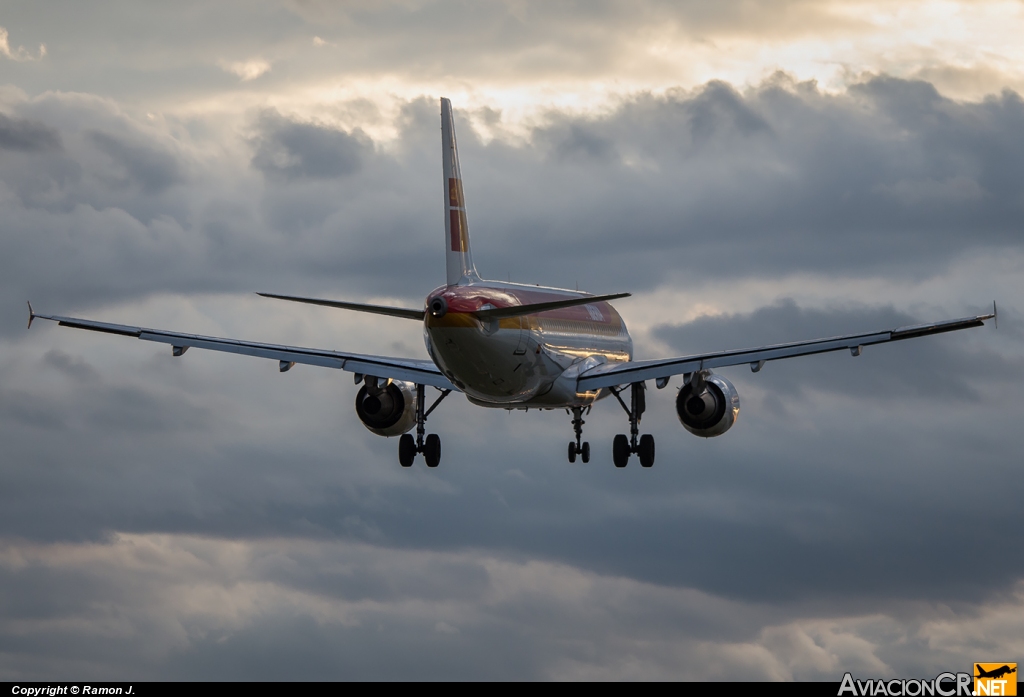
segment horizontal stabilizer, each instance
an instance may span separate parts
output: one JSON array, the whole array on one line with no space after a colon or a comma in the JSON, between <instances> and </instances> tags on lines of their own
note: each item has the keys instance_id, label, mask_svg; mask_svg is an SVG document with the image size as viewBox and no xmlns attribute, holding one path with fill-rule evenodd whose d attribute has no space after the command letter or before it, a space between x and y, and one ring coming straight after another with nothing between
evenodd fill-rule
<instances>
[{"instance_id":1,"label":"horizontal stabilizer","mask_svg":"<svg viewBox=\"0 0 1024 697\"><path fill-rule=\"evenodd\" d=\"M337 308L372 313L422 321L424 317L424 311L411 309L328 300L274 294L258 292L257 295L265 297Z\"/></svg>"},{"instance_id":2,"label":"horizontal stabilizer","mask_svg":"<svg viewBox=\"0 0 1024 697\"><path fill-rule=\"evenodd\" d=\"M609 295L581 297L564 300L488 309L478 310L474 314L479 320L494 320L533 314L557 309L606 301L630 296L630 293L619 293Z\"/></svg>"}]
</instances>

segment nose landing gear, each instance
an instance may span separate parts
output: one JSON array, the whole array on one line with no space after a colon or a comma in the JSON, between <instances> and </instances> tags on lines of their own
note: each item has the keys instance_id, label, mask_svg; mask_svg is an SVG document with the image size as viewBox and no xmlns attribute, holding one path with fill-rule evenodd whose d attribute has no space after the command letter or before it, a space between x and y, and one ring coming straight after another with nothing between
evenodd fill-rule
<instances>
[{"instance_id":1,"label":"nose landing gear","mask_svg":"<svg viewBox=\"0 0 1024 697\"><path fill-rule=\"evenodd\" d=\"M631 454L637 454L642 467L649 468L653 466L655 457L655 445L653 436L649 434L639 435L639 422L646 408L645 399L645 382L630 384L631 394L630 406L627 407L620 394L624 389L609 388L629 417L630 423L630 437L620 434L615 436L613 443L613 462L618 469L626 467Z\"/></svg>"},{"instance_id":2,"label":"nose landing gear","mask_svg":"<svg viewBox=\"0 0 1024 697\"><path fill-rule=\"evenodd\" d=\"M589 442L581 442L583 421L582 417L583 413L583 407L573 407L572 410L573 419L572 423L575 434L575 442L570 442L568 446L568 459L570 463L574 463L578 454L580 456L583 463L588 463L590 459L590 447Z\"/></svg>"},{"instance_id":3,"label":"nose landing gear","mask_svg":"<svg viewBox=\"0 0 1024 697\"><path fill-rule=\"evenodd\" d=\"M416 419L417 423L415 440L411 433L402 434L399 443L399 462L402 467L411 467L417 453L422 453L428 467L433 468L437 467L440 461L441 453L441 446L440 437L434 433L425 436L425 423L428 416L452 390L444 389L441 394L428 409L424 410L425 402L425 386L417 384L416 389Z\"/></svg>"}]
</instances>

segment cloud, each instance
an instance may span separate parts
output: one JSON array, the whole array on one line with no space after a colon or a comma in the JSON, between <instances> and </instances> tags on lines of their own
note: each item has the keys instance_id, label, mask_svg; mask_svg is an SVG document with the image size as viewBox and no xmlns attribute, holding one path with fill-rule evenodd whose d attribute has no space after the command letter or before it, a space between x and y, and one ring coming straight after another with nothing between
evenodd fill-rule
<instances>
[{"instance_id":1,"label":"cloud","mask_svg":"<svg viewBox=\"0 0 1024 697\"><path fill-rule=\"evenodd\" d=\"M353 416L351 375L301 366L281 375L273 362L195 351L174 359L166 346L36 323L25 333L25 297L40 311L206 334L373 353L425 356L416 323L267 301L250 294L263 289L399 304L414 303L444 279L437 98L402 101L390 139L369 137L357 124L386 117L355 108L314 118L280 107L233 115L145 118L114 100L77 93L1 94L14 130L60 146L4 150L0 162L0 295L12 299L0 308L0 528L6 531L2 632L32 639L35 653L4 657L10 675L100 674L230 676L258 667L269 677L395 676L396 654L409 677L720 677L835 679L838 668L900 673L961 659L970 647L934 654L931 642L998 609L1015 617L1021 568L1019 462L1022 334L1016 328L1021 287L1019 134L1024 110L1012 91L972 105L952 101L926 83L873 76L838 94L778 74L743 90L720 81L664 93L630 92L601 114L552 108L523 136L482 138L464 111L456 113L475 255L485 276L638 293L620 308L644 353L687 352L875 329L984 311L990 297L1006 298L1002 326L870 348L858 359L843 353L722 371L740 390L743 408L737 427L719 439L693 439L674 418L674 390L651 390L641 429L659 439L654 469L611 467L611 437L629 428L617 404L603 401L585 419L594 457L585 469L562 461L570 420L563 413L483 411L454 396L431 415L428 429L443 436L445 459L438 470L398 468L395 441L372 437ZM1012 624L993 640L1012 647Z\"/></svg>"},{"instance_id":2,"label":"cloud","mask_svg":"<svg viewBox=\"0 0 1024 697\"><path fill-rule=\"evenodd\" d=\"M0 603L0 637L19 640L19 653L0 655L0 671L14 680L74 673L93 679L116 672L133 679L191 675L209 679L401 679L426 676L443 679L501 676L534 679L671 679L832 680L845 669L860 677L927 677L969 662L989 647L955 637L977 637L998 615L1006 633L1019 626L1024 614L1020 590L988 607L916 608L904 619L882 612L830 618L801 607L766 609L682 588L661 587L537 560L514 560L476 551L428 552L296 539L233 541L192 536L117 534L104 543L36 545L6 540L0 549L0 577L4 586L17 592L18 603ZM908 648L931 646L931 657L917 663Z\"/></svg>"},{"instance_id":3,"label":"cloud","mask_svg":"<svg viewBox=\"0 0 1024 697\"><path fill-rule=\"evenodd\" d=\"M96 370L81 358L70 355L57 349L52 349L44 354L43 361L47 367L55 368L66 375L78 381L91 382L98 379L98 374Z\"/></svg>"},{"instance_id":4,"label":"cloud","mask_svg":"<svg viewBox=\"0 0 1024 697\"><path fill-rule=\"evenodd\" d=\"M59 132L43 123L26 119L14 119L0 112L0 148L10 150L29 152L35 152L49 150L58 150L62 147Z\"/></svg>"},{"instance_id":5,"label":"cloud","mask_svg":"<svg viewBox=\"0 0 1024 697\"><path fill-rule=\"evenodd\" d=\"M47 55L46 45L40 44L38 57L33 57L30 51L21 46L13 49L10 47L8 30L0 25L0 54L11 60L19 62L25 61L40 60Z\"/></svg>"},{"instance_id":6,"label":"cloud","mask_svg":"<svg viewBox=\"0 0 1024 697\"><path fill-rule=\"evenodd\" d=\"M548 105L597 112L611 107L619 95L648 90L659 93L678 85L690 89L717 78L735 85L755 85L779 67L837 94L869 72L929 79L956 98L979 100L1006 87L1024 89L1017 39L1024 19L1014 3L991 1L939 3L928 0L910 2L809 0L774 2L667 3L660 0L603 3L597 8L570 2L544 6L533 3L497 2L469 9L454 0L376 3L358 8L346 3L286 2L250 7L242 19L234 8L185 1L180 12L155 7L128 17L116 2L101 0L88 11L63 9L64 23L48 21L62 5L42 0L27 10L32 26L45 26L48 45L61 47L46 59L63 78L59 89L89 91L177 115L231 113L236 119L250 109L274 106L308 119L326 117L348 99L370 99L390 113L396 102L444 91L464 108L501 108L519 131ZM252 61L272 63L273 70L225 94L224 69ZM30 95L55 88L49 71L19 69L17 81ZM315 35L334 44L330 62L310 43ZM117 45L120 59L96 47Z\"/></svg>"},{"instance_id":7,"label":"cloud","mask_svg":"<svg viewBox=\"0 0 1024 697\"><path fill-rule=\"evenodd\" d=\"M147 144L133 144L107 133L96 131L87 134L87 138L99 149L111 158L124 172L121 182L124 186L138 185L144 193L159 193L184 180L179 159L166 152Z\"/></svg>"},{"instance_id":8,"label":"cloud","mask_svg":"<svg viewBox=\"0 0 1024 697\"><path fill-rule=\"evenodd\" d=\"M585 288L598 283L636 287L636 273L625 274L634 255L657 248L660 263L645 262L646 279L653 280L671 272L683 282L759 273L789 273L808 270L842 273L869 264L910 266L980 244L1011 245L1021 209L1019 192L1024 175L1004 149L1014 150L1010 124L1024 120L1021 98L1012 92L976 105L961 105L941 97L929 84L875 77L855 86L845 95L826 95L812 85L773 80L744 93L717 82L696 91L633 95L608 114L586 117L552 111L547 124L534 130L531 146L513 149L498 141L481 147L469 137L460 140L472 226L483 222L498 240L518 240L496 252L519 278L528 266L540 270L528 251L546 244L556 257L585 254L588 268L616 269L587 277ZM473 167L486 161L485 184ZM558 197L545 196L558 182ZM476 255L486 271L487 256ZM545 281L556 282L554 268Z\"/></svg>"},{"instance_id":9,"label":"cloud","mask_svg":"<svg viewBox=\"0 0 1024 697\"><path fill-rule=\"evenodd\" d=\"M265 174L282 177L289 180L299 178L330 179L352 175L361 168L363 159L372 149L372 143L360 132L348 133L322 125L288 120L273 110L262 113L257 123L258 135L252 140L255 152L251 164Z\"/></svg>"},{"instance_id":10,"label":"cloud","mask_svg":"<svg viewBox=\"0 0 1024 697\"><path fill-rule=\"evenodd\" d=\"M1024 178L1015 135L1024 125L1024 105L1012 91L973 105L947 100L926 83L873 76L838 96L778 75L755 88L741 91L717 81L693 91L627 95L607 114L581 114L551 109L525 140L480 138L461 111L457 116L475 256L483 274L523 281L644 292L670 282L688 288L713 281L806 273L837 275L892 274L918 279L976 250L1014 247ZM111 102L51 93L36 99L9 103L4 142L49 149L7 151L0 172L7 193L4 215L18 224L1 243L19 263L4 273L8 284L24 277L36 299L72 278L53 262L65 252L50 247L72 228L89 240L88 253L144 272L85 267L98 281L70 295L83 301L113 291L106 279L117 277L117 292L143 293L169 289L250 289L247 273L276 274L281 285L334 285L334 292L420 296L438 281L429 256L439 252L435 99L406 102L394 123L393 141L372 141L361 128L266 109L250 117L248 138L231 129L134 119ZM391 262L413 270L396 277L368 271ZM564 258L576 261L567 273Z\"/></svg>"},{"instance_id":11,"label":"cloud","mask_svg":"<svg viewBox=\"0 0 1024 697\"><path fill-rule=\"evenodd\" d=\"M253 58L245 61L223 61L219 64L222 69L239 77L242 82L246 82L254 80L271 71L271 64L266 60L259 58Z\"/></svg>"}]
</instances>

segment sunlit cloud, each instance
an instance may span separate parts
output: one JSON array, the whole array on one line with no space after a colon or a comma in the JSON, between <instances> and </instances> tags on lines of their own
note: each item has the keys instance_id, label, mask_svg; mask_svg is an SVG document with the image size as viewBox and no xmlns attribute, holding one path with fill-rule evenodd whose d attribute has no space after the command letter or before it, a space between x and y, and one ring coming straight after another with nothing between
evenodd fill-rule
<instances>
[{"instance_id":1,"label":"sunlit cloud","mask_svg":"<svg viewBox=\"0 0 1024 697\"><path fill-rule=\"evenodd\" d=\"M267 73L271 70L271 65L268 61L258 58L254 58L245 61L223 62L220 65L224 70L238 76L244 82L254 80Z\"/></svg>"},{"instance_id":2,"label":"sunlit cloud","mask_svg":"<svg viewBox=\"0 0 1024 697\"><path fill-rule=\"evenodd\" d=\"M200 671L205 655L228 658L249 635L276 635L297 621L317 628L293 637L311 669L352 677L375 675L375 662L339 660L359 642L394 656L409 639L421 643L420 654L443 666L483 664L499 637L520 678L573 680L680 679L825 680L845 671L878 677L907 676L906 646L928 646L927 670L941 670L970 661L990 650L989 637L1000 636L1003 647L1020 651L1024 601L1020 586L1004 600L986 607L969 605L958 610L919 604L896 613L884 606L872 613L830 616L796 607L771 609L682 587L664 586L535 559L508 559L494 553L403 550L356 543L290 539L229 540L185 535L116 533L104 544L0 542L0 574L10 581L45 578L44 588L65 590L64 600L46 613L13 613L0 617L0 638L17 637L26 648L17 654L17 672L30 674L36 664L58 673L87 661L92 671L159 670L159 664L175 658ZM272 662L258 670L270 675L285 675ZM14 671L9 654L0 658L0 671ZM61 652L44 653L54 638L61 638ZM231 675L232 661L224 661L222 677ZM88 599L75 593L82 587L94 590ZM312 644L325 642L329 648L325 654ZM723 628L708 632L708 621ZM391 677L407 674L392 668Z\"/></svg>"},{"instance_id":3,"label":"sunlit cloud","mask_svg":"<svg viewBox=\"0 0 1024 697\"><path fill-rule=\"evenodd\" d=\"M436 11L453 13L453 21L421 30L416 23L427 16L425 6L386 5L355 14L351 9L317 4L309 20L331 27L332 41L318 35L277 49L289 67L288 80L267 79L231 95L199 87L184 96L167 93L161 110L192 116L211 114L236 115L255 107L272 106L280 111L349 128L359 124L379 140L397 134L392 125L405 103L422 95L448 96L487 138L522 139L552 110L591 114L610 111L634 93L695 89L711 80L722 80L741 90L755 89L780 71L796 82L814 83L818 90L836 95L876 74L928 81L953 99L976 101L1007 88L1024 92L1024 4L997 0L970 3L934 0L901 3L867 0L859 2L726 3L712 11L648 1L635 10L611 2L593 17L579 18L553 7L497 5L470 18L442 4ZM371 102L380 114L378 124L347 123L336 114L350 101ZM228 63L221 66L250 83L270 70L266 59ZM339 56L327 66L314 50L330 46ZM476 119L485 109L497 118Z\"/></svg>"},{"instance_id":4,"label":"sunlit cloud","mask_svg":"<svg viewBox=\"0 0 1024 697\"><path fill-rule=\"evenodd\" d=\"M20 62L24 61L39 60L46 56L47 52L45 44L40 44L38 54L38 56L33 56L30 51L23 46L19 46L12 49L9 42L9 34L6 28L0 26L0 54L9 59Z\"/></svg>"}]
</instances>

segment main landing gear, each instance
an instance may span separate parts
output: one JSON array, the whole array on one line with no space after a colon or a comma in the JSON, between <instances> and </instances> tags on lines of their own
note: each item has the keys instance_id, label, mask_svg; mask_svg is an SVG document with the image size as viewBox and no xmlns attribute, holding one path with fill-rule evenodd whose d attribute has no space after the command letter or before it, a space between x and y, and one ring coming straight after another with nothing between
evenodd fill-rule
<instances>
[{"instance_id":1,"label":"main landing gear","mask_svg":"<svg viewBox=\"0 0 1024 697\"><path fill-rule=\"evenodd\" d=\"M590 446L589 442L581 442L583 421L582 417L583 413L583 407L572 407L572 411L573 419L572 423L575 434L575 442L570 442L568 446L568 459L570 463L575 463L578 454L580 456L583 463L588 463L590 459ZM588 407L588 414L590 408Z\"/></svg>"},{"instance_id":2,"label":"main landing gear","mask_svg":"<svg viewBox=\"0 0 1024 697\"><path fill-rule=\"evenodd\" d=\"M655 445L653 436L646 434L638 437L640 419L646 408L645 397L645 382L630 384L630 404L628 408L620 395L625 389L610 388L612 393L619 402L629 417L630 423L630 437L620 434L615 436L613 442L613 461L616 467L621 468L626 467L631 454L637 454L642 467L649 468L653 466L655 457Z\"/></svg>"},{"instance_id":3,"label":"main landing gear","mask_svg":"<svg viewBox=\"0 0 1024 697\"><path fill-rule=\"evenodd\" d=\"M400 437L399 446L399 461L402 467L411 467L417 453L422 453L428 467L433 468L438 466L441 456L441 446L440 437L435 434L429 434L424 438L426 420L428 416L452 390L444 389L441 394L428 409L424 410L425 402L425 386L417 384L416 389L416 419L417 423L415 440L411 433L404 434Z\"/></svg>"}]
</instances>

